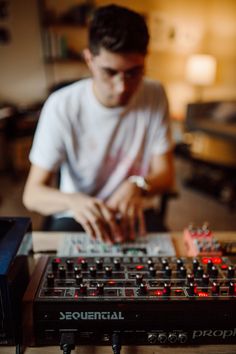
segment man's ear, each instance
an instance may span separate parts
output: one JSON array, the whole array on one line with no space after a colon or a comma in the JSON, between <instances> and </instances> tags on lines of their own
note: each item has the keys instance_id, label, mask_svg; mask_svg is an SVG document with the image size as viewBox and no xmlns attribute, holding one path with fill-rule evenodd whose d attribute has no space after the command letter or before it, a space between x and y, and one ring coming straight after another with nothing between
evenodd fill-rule
<instances>
[{"instance_id":1,"label":"man's ear","mask_svg":"<svg viewBox=\"0 0 236 354\"><path fill-rule=\"evenodd\" d=\"M87 48L83 50L83 56L85 61L89 68L91 68L92 56L93 58L91 51Z\"/></svg>"}]
</instances>

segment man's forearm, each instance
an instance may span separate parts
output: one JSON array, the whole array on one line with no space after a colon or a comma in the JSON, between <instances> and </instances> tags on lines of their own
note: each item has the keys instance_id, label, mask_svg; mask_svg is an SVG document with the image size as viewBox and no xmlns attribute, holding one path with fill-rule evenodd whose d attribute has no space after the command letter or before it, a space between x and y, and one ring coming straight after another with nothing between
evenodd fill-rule
<instances>
[{"instance_id":1,"label":"man's forearm","mask_svg":"<svg viewBox=\"0 0 236 354\"><path fill-rule=\"evenodd\" d=\"M44 215L48 215L64 211L69 210L70 200L72 194L62 192L57 189L47 186L42 185L26 188L24 193L23 198L24 205L30 210L38 212Z\"/></svg>"},{"instance_id":2,"label":"man's forearm","mask_svg":"<svg viewBox=\"0 0 236 354\"><path fill-rule=\"evenodd\" d=\"M148 184L149 188L147 195L151 194L149 195L158 194L156 193L160 194L171 189L173 187L174 183L174 174L172 173L164 173L162 174L150 174L147 176L145 178Z\"/></svg>"}]
</instances>

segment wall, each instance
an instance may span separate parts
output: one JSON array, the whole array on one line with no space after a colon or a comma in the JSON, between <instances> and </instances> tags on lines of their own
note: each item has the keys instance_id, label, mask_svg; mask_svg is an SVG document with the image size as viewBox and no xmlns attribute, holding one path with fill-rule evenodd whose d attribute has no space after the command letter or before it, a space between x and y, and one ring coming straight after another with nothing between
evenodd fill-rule
<instances>
[{"instance_id":1,"label":"wall","mask_svg":"<svg viewBox=\"0 0 236 354\"><path fill-rule=\"evenodd\" d=\"M152 37L146 71L148 76L164 81L170 101L172 114L178 117L183 116L186 103L194 99L194 88L186 82L184 74L187 57L194 52L202 52L215 55L218 63L217 78L214 85L203 90L203 99L226 98L224 99L236 98L236 1L232 0L138 0L117 0L112 2L125 5L146 14ZM11 0L10 15L8 22L12 37L10 45L0 46L0 76L1 80L0 93L0 100L9 100L21 104L27 104L43 97L47 94L48 78L48 72L43 64L40 33L39 22L37 10L37 0ZM57 79L66 77L71 78L77 73L76 68L67 64L57 69ZM97 5L111 3L105 0L96 0ZM156 25L154 19L161 19Z\"/></svg>"}]
</instances>

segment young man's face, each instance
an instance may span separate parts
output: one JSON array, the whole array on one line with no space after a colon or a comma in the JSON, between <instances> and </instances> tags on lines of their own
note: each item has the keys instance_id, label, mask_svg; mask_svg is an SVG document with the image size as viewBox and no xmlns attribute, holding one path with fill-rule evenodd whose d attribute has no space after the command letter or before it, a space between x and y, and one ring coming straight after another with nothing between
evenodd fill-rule
<instances>
[{"instance_id":1,"label":"young man's face","mask_svg":"<svg viewBox=\"0 0 236 354\"><path fill-rule=\"evenodd\" d=\"M143 77L144 67L145 55L137 53L130 53L120 54L111 52L102 48L98 55L92 55L88 48L84 53L86 61L93 75L94 91L97 98L105 107L118 107L127 104L130 99L138 87Z\"/></svg>"}]
</instances>

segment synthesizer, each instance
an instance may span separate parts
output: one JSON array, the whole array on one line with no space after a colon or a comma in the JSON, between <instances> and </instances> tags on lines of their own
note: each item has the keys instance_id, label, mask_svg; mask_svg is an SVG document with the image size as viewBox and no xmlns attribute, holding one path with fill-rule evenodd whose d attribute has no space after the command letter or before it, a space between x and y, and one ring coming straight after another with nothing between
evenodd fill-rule
<instances>
[{"instance_id":1,"label":"synthesizer","mask_svg":"<svg viewBox=\"0 0 236 354\"><path fill-rule=\"evenodd\" d=\"M15 345L21 340L20 336L21 320L21 306L22 298L29 281L29 273L27 257L22 251L21 245L25 235L31 231L31 222L29 218L19 217L1 217L0 220L0 345Z\"/></svg>"},{"instance_id":2,"label":"synthesizer","mask_svg":"<svg viewBox=\"0 0 236 354\"><path fill-rule=\"evenodd\" d=\"M58 345L63 335L73 336L76 345L110 345L115 335L119 337L119 343L126 345L179 345L220 344L231 344L236 343L236 299L235 264L234 259L219 256L211 257L197 257L193 258L134 256L112 257L58 257L42 256L37 263L29 285L23 298L24 328L25 334L24 343L31 346Z\"/></svg>"}]
</instances>

